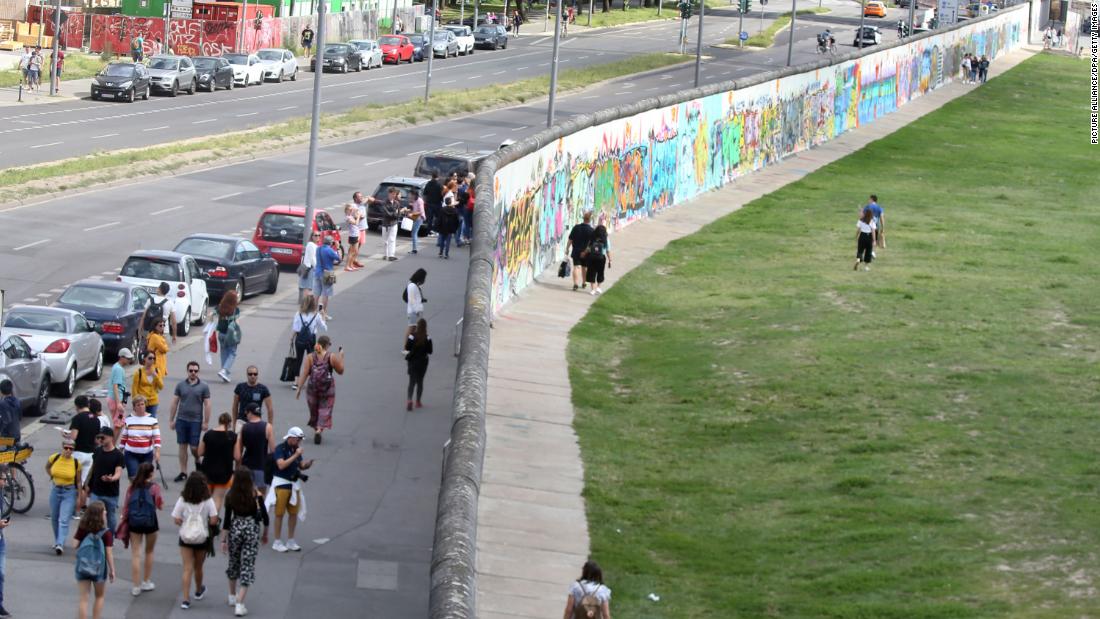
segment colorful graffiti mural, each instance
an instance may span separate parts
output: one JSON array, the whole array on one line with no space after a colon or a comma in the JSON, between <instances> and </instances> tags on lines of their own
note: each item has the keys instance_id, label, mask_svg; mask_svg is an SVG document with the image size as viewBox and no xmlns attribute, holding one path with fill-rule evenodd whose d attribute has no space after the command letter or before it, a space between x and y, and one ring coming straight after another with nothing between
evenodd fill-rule
<instances>
[{"instance_id":1,"label":"colorful graffiti mural","mask_svg":"<svg viewBox=\"0 0 1100 619\"><path fill-rule=\"evenodd\" d=\"M957 76L963 53L974 52L994 58L1023 43L1027 20L1026 6L934 36L820 69L637 114L570 134L498 170L493 180L495 209L498 216L494 254L493 313L532 281L542 270L560 261L568 229L590 210L612 231L715 188L893 112L901 106Z\"/></svg>"}]
</instances>

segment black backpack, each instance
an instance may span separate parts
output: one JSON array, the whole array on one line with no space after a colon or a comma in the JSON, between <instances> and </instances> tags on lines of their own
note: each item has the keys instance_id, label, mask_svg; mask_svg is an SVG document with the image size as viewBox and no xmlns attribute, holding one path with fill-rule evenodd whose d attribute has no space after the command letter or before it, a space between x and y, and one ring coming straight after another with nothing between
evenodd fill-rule
<instances>
[{"instance_id":1,"label":"black backpack","mask_svg":"<svg viewBox=\"0 0 1100 619\"><path fill-rule=\"evenodd\" d=\"M302 328L295 334L295 346L304 349L308 351L313 349L316 341L316 337L311 327L312 323L317 318L315 314L308 322L303 321Z\"/></svg>"},{"instance_id":2,"label":"black backpack","mask_svg":"<svg viewBox=\"0 0 1100 619\"><path fill-rule=\"evenodd\" d=\"M599 239L593 239L588 246L584 253L586 257L599 256L604 256L606 249L604 242Z\"/></svg>"},{"instance_id":3,"label":"black backpack","mask_svg":"<svg viewBox=\"0 0 1100 619\"><path fill-rule=\"evenodd\" d=\"M142 327L144 331L148 332L153 330L157 321L163 317L163 309L169 300L166 298L159 303L153 302L147 307Z\"/></svg>"}]
</instances>

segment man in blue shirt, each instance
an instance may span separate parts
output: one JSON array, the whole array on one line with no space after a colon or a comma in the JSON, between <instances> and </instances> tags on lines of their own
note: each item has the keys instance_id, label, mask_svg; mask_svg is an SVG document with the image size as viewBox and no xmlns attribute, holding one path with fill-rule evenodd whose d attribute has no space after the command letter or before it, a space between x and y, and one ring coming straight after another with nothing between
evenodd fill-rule
<instances>
[{"instance_id":1,"label":"man in blue shirt","mask_svg":"<svg viewBox=\"0 0 1100 619\"><path fill-rule=\"evenodd\" d=\"M301 443L305 433L296 426L289 429L282 443L277 446L272 455L275 465L273 473L272 490L264 503L274 507L274 542L272 548L277 552L298 551L302 550L294 538L297 522L305 517L304 500L301 490L301 482L306 480L300 471L311 468L313 461L304 459ZM283 517L289 515L288 523L288 540L284 542L281 538Z\"/></svg>"},{"instance_id":2,"label":"man in blue shirt","mask_svg":"<svg viewBox=\"0 0 1100 619\"><path fill-rule=\"evenodd\" d=\"M22 410L20 400L13 395L13 384L9 379L0 380L0 436L11 437L17 444L20 440L21 436L20 426Z\"/></svg>"},{"instance_id":3,"label":"man in blue shirt","mask_svg":"<svg viewBox=\"0 0 1100 619\"><path fill-rule=\"evenodd\" d=\"M338 239L331 237L317 250L314 285L313 290L314 296L318 298L318 309L327 323L331 318L328 312L328 299L332 296L335 279L335 265L340 264L340 257L334 246L338 244ZM330 273L332 278L330 282L326 284L325 273Z\"/></svg>"},{"instance_id":4,"label":"man in blue shirt","mask_svg":"<svg viewBox=\"0 0 1100 619\"><path fill-rule=\"evenodd\" d=\"M875 227L875 244L881 248L885 248L884 231L884 215L882 207L877 202L877 194L871 194L869 203L864 207L864 211L869 210L873 213L873 220Z\"/></svg>"}]
</instances>

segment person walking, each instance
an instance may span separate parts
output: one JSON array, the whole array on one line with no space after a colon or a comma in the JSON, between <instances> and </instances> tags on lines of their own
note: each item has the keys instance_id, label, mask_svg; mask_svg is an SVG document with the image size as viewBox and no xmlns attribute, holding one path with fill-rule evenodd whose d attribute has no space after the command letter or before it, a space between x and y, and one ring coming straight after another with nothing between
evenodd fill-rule
<instances>
[{"instance_id":1,"label":"person walking","mask_svg":"<svg viewBox=\"0 0 1100 619\"><path fill-rule=\"evenodd\" d=\"M159 464L161 441L161 436L157 419L147 413L145 397L140 395L135 395L133 399L133 412L126 419L120 435L119 444L123 451L128 477L132 483L140 465L144 463L152 463Z\"/></svg>"},{"instance_id":2,"label":"person walking","mask_svg":"<svg viewBox=\"0 0 1100 619\"><path fill-rule=\"evenodd\" d=\"M876 194L871 194L867 205L863 209L872 211L872 223L875 230L874 239L876 247L885 248L884 229L884 212L882 208L878 203L878 199Z\"/></svg>"},{"instance_id":3,"label":"person walking","mask_svg":"<svg viewBox=\"0 0 1100 619\"><path fill-rule=\"evenodd\" d=\"M154 329L148 333L145 349L146 353L153 353L155 356L155 362L154 366L162 379L167 379L168 375L167 368L167 356L169 348L164 336L165 323L162 318L154 321Z\"/></svg>"},{"instance_id":4,"label":"person walking","mask_svg":"<svg viewBox=\"0 0 1100 619\"><path fill-rule=\"evenodd\" d=\"M8 519L0 519L0 619L11 617L11 615L4 606L4 587L6 567L6 530L10 525L10 518ZM9 507L5 505L7 493L4 490L9 473L9 464L0 464L0 513Z\"/></svg>"},{"instance_id":5,"label":"person walking","mask_svg":"<svg viewBox=\"0 0 1100 619\"><path fill-rule=\"evenodd\" d=\"M307 60L310 56L314 38L314 32L308 23L301 32L300 40L301 46L304 49Z\"/></svg>"},{"instance_id":6,"label":"person walking","mask_svg":"<svg viewBox=\"0 0 1100 619\"><path fill-rule=\"evenodd\" d=\"M98 416L91 411L89 398L83 394L74 398L74 404L76 411L70 422L68 433L68 438L73 441L74 445L73 457L81 464L81 477L77 480L78 490L77 507L82 510L86 500L85 487L92 465L93 455L97 445L97 438L101 426ZM79 515L73 518L78 519Z\"/></svg>"},{"instance_id":7,"label":"person walking","mask_svg":"<svg viewBox=\"0 0 1100 619\"><path fill-rule=\"evenodd\" d=\"M436 229L436 218L443 205L443 185L440 183L438 171L433 170L430 175L430 180L424 185L423 194L427 215L427 224L430 230L434 232Z\"/></svg>"},{"instance_id":8,"label":"person walking","mask_svg":"<svg viewBox=\"0 0 1100 619\"><path fill-rule=\"evenodd\" d=\"M323 432L332 428L332 418L335 396L335 387L334 372L342 375L344 371L344 354L341 346L336 353L330 353L331 339L326 335L322 335L317 340L314 352L308 356L299 378L296 399L300 399L303 385L306 381L307 404L310 414L308 424L315 431L314 444L321 444Z\"/></svg>"},{"instance_id":9,"label":"person walking","mask_svg":"<svg viewBox=\"0 0 1100 619\"><path fill-rule=\"evenodd\" d=\"M29 63L28 78L30 89L34 91L40 90L40 83L41 69L43 61L42 53L40 47L36 47L32 53Z\"/></svg>"},{"instance_id":10,"label":"person walking","mask_svg":"<svg viewBox=\"0 0 1100 619\"><path fill-rule=\"evenodd\" d=\"M460 217L454 205L454 197L450 195L444 198L444 205L436 219L436 223L435 228L438 233L437 245L439 249L438 255L440 258L449 259L449 251L452 238L459 228L460 224Z\"/></svg>"},{"instance_id":11,"label":"person walking","mask_svg":"<svg viewBox=\"0 0 1100 619\"><path fill-rule=\"evenodd\" d=\"M357 224L358 228L359 246L360 252L366 240L368 231L368 209L367 204L361 192L357 191L352 194L352 200L358 214L358 219ZM350 265L360 269L366 266L357 260L349 261Z\"/></svg>"},{"instance_id":12,"label":"person walking","mask_svg":"<svg viewBox=\"0 0 1100 619\"><path fill-rule=\"evenodd\" d=\"M969 83L972 84L977 84L977 77L980 61L977 54L971 54L970 62Z\"/></svg>"},{"instance_id":13,"label":"person walking","mask_svg":"<svg viewBox=\"0 0 1100 619\"><path fill-rule=\"evenodd\" d=\"M470 236L469 226L471 221L469 208L470 196L469 192L470 186L466 175L463 174L454 190L455 203L456 209L460 217L460 228L456 235L455 241L457 247L463 247Z\"/></svg>"},{"instance_id":14,"label":"person walking","mask_svg":"<svg viewBox=\"0 0 1100 619\"><path fill-rule=\"evenodd\" d=\"M247 408L247 421L238 433L234 451L234 459L242 466L251 471L254 485L262 492L266 489L267 485L264 478L264 466L267 459L275 447L275 442L272 425L262 420L259 407L251 403Z\"/></svg>"},{"instance_id":15,"label":"person walking","mask_svg":"<svg viewBox=\"0 0 1100 619\"><path fill-rule=\"evenodd\" d=\"M178 451L179 472L173 481L182 482L187 478L188 452L194 455L196 470L199 464L199 448L201 435L208 428L211 414L211 399L209 385L199 378L200 367L198 361L189 361L186 366L187 378L179 383L175 388L170 413L169 429L175 430L177 439Z\"/></svg>"},{"instance_id":16,"label":"person walking","mask_svg":"<svg viewBox=\"0 0 1100 619\"><path fill-rule=\"evenodd\" d=\"M406 302L408 322L409 326L414 326L423 315L424 303L427 300L423 297L422 286L426 280L426 270L422 268L418 268L410 278L403 296Z\"/></svg>"},{"instance_id":17,"label":"person walking","mask_svg":"<svg viewBox=\"0 0 1100 619\"><path fill-rule=\"evenodd\" d=\"M55 59L53 63L54 69L53 80L55 91L56 93L60 94L61 90L60 86L61 82L61 77L63 70L65 58L64 50L58 49Z\"/></svg>"},{"instance_id":18,"label":"person walking","mask_svg":"<svg viewBox=\"0 0 1100 619\"><path fill-rule=\"evenodd\" d=\"M73 540L73 547L76 551L76 578L79 589L78 619L87 619L89 598L94 588L94 599L92 613L93 619L100 619L102 615L107 581L115 582L115 569L113 553L114 533L107 526L104 503L96 500L89 505L79 524Z\"/></svg>"},{"instance_id":19,"label":"person walking","mask_svg":"<svg viewBox=\"0 0 1100 619\"><path fill-rule=\"evenodd\" d=\"M313 292L318 301L318 308L327 323L332 318L328 310L329 301L334 293L334 286L336 282L335 266L340 263L340 257L334 246L339 242L334 238L329 238L327 242L319 247L317 252Z\"/></svg>"},{"instance_id":20,"label":"person walking","mask_svg":"<svg viewBox=\"0 0 1100 619\"><path fill-rule=\"evenodd\" d=\"M874 243L873 237L874 233L873 218L873 212L869 209L864 209L857 224L858 231L857 236L857 247L856 260L852 270L858 270L860 263L864 263L864 271L869 270L869 266L873 259L872 255Z\"/></svg>"},{"instance_id":21,"label":"person walking","mask_svg":"<svg viewBox=\"0 0 1100 619\"><path fill-rule=\"evenodd\" d=\"M433 352L432 339L428 336L426 320L419 318L416 322L415 327L407 337L405 345L408 378L406 411L412 411L415 402L415 408L421 408L424 378L428 367L429 357Z\"/></svg>"},{"instance_id":22,"label":"person walking","mask_svg":"<svg viewBox=\"0 0 1100 619\"><path fill-rule=\"evenodd\" d=\"M25 44L23 53L20 58L19 64L18 66L22 76L22 85L29 89L30 85L29 77L30 61L33 54L30 46Z\"/></svg>"},{"instance_id":23,"label":"person walking","mask_svg":"<svg viewBox=\"0 0 1100 619\"><path fill-rule=\"evenodd\" d=\"M133 373L131 391L135 400L139 396L144 398L146 411L155 418L158 409L159 401L159 393L164 387L163 377L156 371L156 355L150 351L143 354L143 364Z\"/></svg>"},{"instance_id":24,"label":"person walking","mask_svg":"<svg viewBox=\"0 0 1100 619\"><path fill-rule=\"evenodd\" d=\"M129 544L131 555L131 595L138 596L144 591L155 591L155 584L151 579L154 562L154 551L158 536L159 524L157 512L163 508L163 496L160 488L154 481L154 465L150 461L141 464L131 477L131 481L126 493L120 520L120 539Z\"/></svg>"},{"instance_id":25,"label":"person walking","mask_svg":"<svg viewBox=\"0 0 1100 619\"><path fill-rule=\"evenodd\" d=\"M605 268L611 268L611 256L607 228L601 224L594 229L590 243L583 253L585 264L585 281L591 286L590 295L602 295L601 285L605 277Z\"/></svg>"},{"instance_id":26,"label":"person walking","mask_svg":"<svg viewBox=\"0 0 1100 619\"><path fill-rule=\"evenodd\" d=\"M242 468L234 472L231 489L226 496L221 545L222 552L227 556L228 601L235 609L235 616L243 616L248 613L244 603L248 589L255 581L255 563L260 545L268 543L269 516L262 495L255 487L250 470Z\"/></svg>"},{"instance_id":27,"label":"person walking","mask_svg":"<svg viewBox=\"0 0 1100 619\"><path fill-rule=\"evenodd\" d=\"M969 79L971 64L971 55L967 52L962 59L960 68L961 72L961 80L963 84L970 84Z\"/></svg>"},{"instance_id":28,"label":"person walking","mask_svg":"<svg viewBox=\"0 0 1100 619\"><path fill-rule=\"evenodd\" d=\"M410 206L407 215L412 221L412 228L410 232L412 248L410 254L418 254L418 244L419 232L425 220L426 214L424 201L418 190L412 189L409 193Z\"/></svg>"},{"instance_id":29,"label":"person walking","mask_svg":"<svg viewBox=\"0 0 1100 619\"><path fill-rule=\"evenodd\" d=\"M318 331L327 331L327 325L323 318L318 311L318 305L315 298L310 297L303 300L293 321L291 343L295 350L296 362L295 379L300 372L301 367L306 355L313 350L316 343ZM296 390L298 386L296 381L291 383L291 388Z\"/></svg>"},{"instance_id":30,"label":"person walking","mask_svg":"<svg viewBox=\"0 0 1100 619\"><path fill-rule=\"evenodd\" d=\"M202 600L207 589L204 583L203 566L207 555L212 549L211 527L216 527L218 523L217 509L211 495L206 476L196 470L189 475L182 492L171 513L173 520L179 528L179 548L183 565L182 576L183 599L180 605L181 609L189 609L191 605L191 587L193 579L195 584L194 596L195 600Z\"/></svg>"},{"instance_id":31,"label":"person walking","mask_svg":"<svg viewBox=\"0 0 1100 619\"><path fill-rule=\"evenodd\" d=\"M310 238L303 251L302 261L297 268L299 295L299 301L313 294L315 274L316 259L318 247L317 243L320 238L319 232L313 231Z\"/></svg>"},{"instance_id":32,"label":"person walking","mask_svg":"<svg viewBox=\"0 0 1100 619\"><path fill-rule=\"evenodd\" d=\"M579 618L610 619L610 606L611 591L603 582L602 570L596 562L588 561L583 565L581 575L579 579L571 583L567 598L564 614L564 619Z\"/></svg>"},{"instance_id":33,"label":"person walking","mask_svg":"<svg viewBox=\"0 0 1100 619\"><path fill-rule=\"evenodd\" d=\"M231 411L235 411L237 428L246 421L246 407L253 403L258 407L266 407L268 416L268 422L273 424L275 415L271 393L267 386L259 382L259 371L257 366L251 364L246 370L246 381L238 384L235 388Z\"/></svg>"},{"instance_id":34,"label":"person walking","mask_svg":"<svg viewBox=\"0 0 1100 619\"><path fill-rule=\"evenodd\" d=\"M295 540L295 532L298 522L304 522L306 514L305 498L301 488L301 471L309 469L314 461L304 459L304 452L301 443L305 433L297 426L289 429L282 442L275 449L272 455L274 466L272 486L265 497L265 506L270 513L273 509L275 514L273 550L277 552L300 551L300 547ZM288 522L288 538L285 542L281 537L283 516L290 514Z\"/></svg>"},{"instance_id":35,"label":"person walking","mask_svg":"<svg viewBox=\"0 0 1100 619\"><path fill-rule=\"evenodd\" d=\"M512 20L513 38L518 38L520 31L520 26L522 22L522 18L518 10L514 10Z\"/></svg>"},{"instance_id":36,"label":"person walking","mask_svg":"<svg viewBox=\"0 0 1100 619\"><path fill-rule=\"evenodd\" d=\"M101 429L98 434L99 445L94 452L86 485L89 502L99 501L103 503L106 509L106 518L109 529L114 532L117 528L119 507L120 481L124 468L124 457L122 451L116 448L114 434L108 429Z\"/></svg>"},{"instance_id":37,"label":"person walking","mask_svg":"<svg viewBox=\"0 0 1100 619\"><path fill-rule=\"evenodd\" d=\"M168 296L171 291L171 286L166 282L161 282L158 287L157 292L153 294L150 302L143 311L139 326L139 350L147 349L147 338L149 332L156 330L156 323L158 318L163 319L163 323L160 331L163 335L166 331L173 344L176 342L177 325L172 307L172 299Z\"/></svg>"},{"instance_id":38,"label":"person walking","mask_svg":"<svg viewBox=\"0 0 1100 619\"><path fill-rule=\"evenodd\" d=\"M586 261L582 254L591 241L594 230L591 225L592 211L586 211L583 215L583 221L573 226L569 233L565 250L572 260L573 266L572 274L574 291L587 286L585 271L586 267Z\"/></svg>"},{"instance_id":39,"label":"person walking","mask_svg":"<svg viewBox=\"0 0 1100 619\"><path fill-rule=\"evenodd\" d=\"M216 318L217 322L215 327L221 366L218 375L225 383L229 383L231 379L231 370L237 355L237 349L242 337L239 321L240 312L238 306L239 300L235 291L230 290L223 295L212 318Z\"/></svg>"},{"instance_id":40,"label":"person walking","mask_svg":"<svg viewBox=\"0 0 1100 619\"><path fill-rule=\"evenodd\" d=\"M200 469L207 478L215 505L220 512L231 483L234 467L234 453L237 436L233 430L234 424L233 416L228 412L222 412L219 416L217 426L204 433L196 455L202 460Z\"/></svg>"},{"instance_id":41,"label":"person walking","mask_svg":"<svg viewBox=\"0 0 1100 619\"><path fill-rule=\"evenodd\" d=\"M74 442L64 438L61 451L50 456L47 461L45 469L51 481L50 504L50 519L54 543L52 547L56 555L61 555L68 535L70 521L73 515L77 500L77 487L82 474L80 462L73 456Z\"/></svg>"},{"instance_id":42,"label":"person walking","mask_svg":"<svg viewBox=\"0 0 1100 619\"><path fill-rule=\"evenodd\" d=\"M359 270L359 267L353 266L357 263L358 249L360 242L359 213L358 209L354 204L348 203L344 209L345 219L348 236L348 255L344 271L349 272Z\"/></svg>"}]
</instances>

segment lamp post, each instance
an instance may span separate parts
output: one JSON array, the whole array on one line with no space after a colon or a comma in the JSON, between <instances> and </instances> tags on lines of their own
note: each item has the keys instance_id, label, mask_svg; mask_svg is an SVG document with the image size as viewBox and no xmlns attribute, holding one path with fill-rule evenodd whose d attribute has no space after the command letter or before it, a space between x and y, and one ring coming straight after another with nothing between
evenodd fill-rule
<instances>
[{"instance_id":1,"label":"lamp post","mask_svg":"<svg viewBox=\"0 0 1100 619\"><path fill-rule=\"evenodd\" d=\"M792 0L791 20L789 34L788 52L787 55L786 66L791 67L793 51L793 46L795 31L797 10L796 9L796 0Z\"/></svg>"},{"instance_id":2,"label":"lamp post","mask_svg":"<svg viewBox=\"0 0 1100 619\"><path fill-rule=\"evenodd\" d=\"M559 60L559 43L561 31L562 9L563 0L558 0L557 5L555 21L555 28L553 40L553 58L551 68L547 124L548 129L553 125L555 110L555 101Z\"/></svg>"},{"instance_id":3,"label":"lamp post","mask_svg":"<svg viewBox=\"0 0 1100 619\"><path fill-rule=\"evenodd\" d=\"M860 23L859 28L857 32L858 48L862 49L863 45L865 17L865 6L866 0L861 0L861 10ZM911 0L911 3L915 3L916 0Z\"/></svg>"},{"instance_id":4,"label":"lamp post","mask_svg":"<svg viewBox=\"0 0 1100 619\"><path fill-rule=\"evenodd\" d=\"M697 45L695 66L694 79L694 85L697 89L700 84L701 60L701 50L703 34L703 22L705 11L705 0L700 2L697 37Z\"/></svg>"},{"instance_id":5,"label":"lamp post","mask_svg":"<svg viewBox=\"0 0 1100 619\"><path fill-rule=\"evenodd\" d=\"M915 10L916 0L910 0L909 7L908 24L906 30L907 35L912 35L914 26Z\"/></svg>"},{"instance_id":6,"label":"lamp post","mask_svg":"<svg viewBox=\"0 0 1100 619\"><path fill-rule=\"evenodd\" d=\"M59 41L61 34L61 5L60 0L57 0L55 7L54 24L54 35L52 43L52 54L50 70L50 78L49 95L53 97L56 93L56 85L55 87L56 76L57 60L59 48Z\"/></svg>"},{"instance_id":7,"label":"lamp post","mask_svg":"<svg viewBox=\"0 0 1100 619\"><path fill-rule=\"evenodd\" d=\"M319 126L321 119L321 78L323 74L323 67L322 54L315 56L313 89L312 94L312 113L307 172L306 207L305 222L302 241L303 247L308 244L312 232L316 209L315 199L316 195L317 157ZM318 4L317 19L317 46L323 46L325 39L325 17L327 0L321 0Z\"/></svg>"},{"instance_id":8,"label":"lamp post","mask_svg":"<svg viewBox=\"0 0 1100 619\"><path fill-rule=\"evenodd\" d=\"M436 21L434 11L435 4L433 2L433 11L429 23L429 31L427 43L428 59L424 100L427 104L430 94L430 88L432 73L432 64L434 57L434 41L435 23Z\"/></svg>"}]
</instances>

